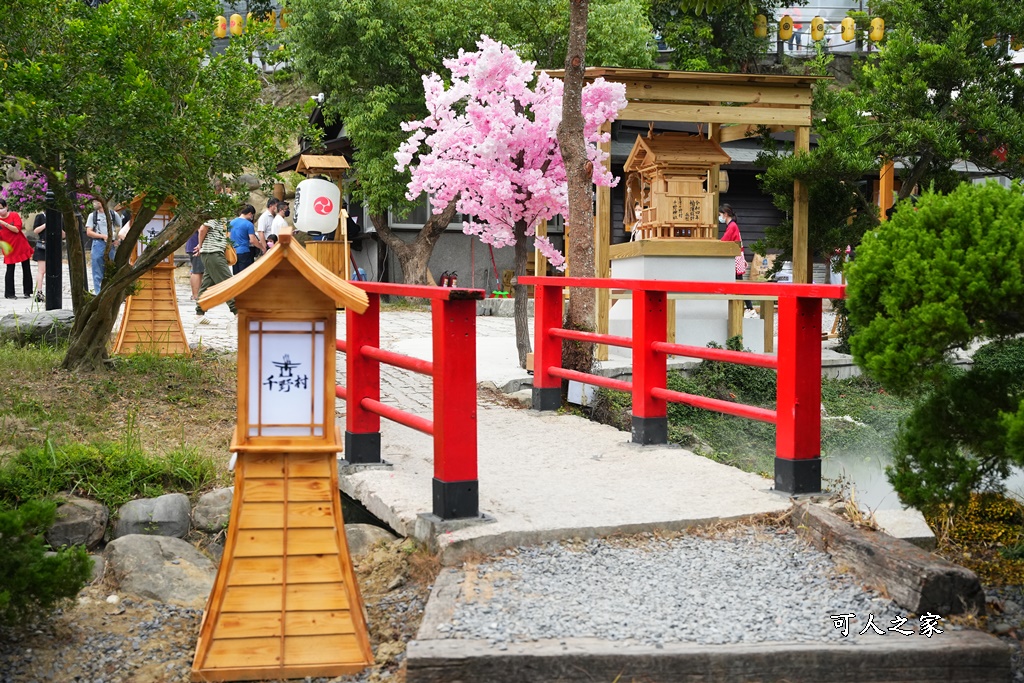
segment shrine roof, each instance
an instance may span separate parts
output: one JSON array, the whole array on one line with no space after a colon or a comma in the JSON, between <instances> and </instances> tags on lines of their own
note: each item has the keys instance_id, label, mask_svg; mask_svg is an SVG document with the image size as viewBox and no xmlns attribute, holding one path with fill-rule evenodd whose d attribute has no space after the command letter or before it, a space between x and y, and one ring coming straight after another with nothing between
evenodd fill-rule
<instances>
[{"instance_id":1,"label":"shrine roof","mask_svg":"<svg viewBox=\"0 0 1024 683\"><path fill-rule=\"evenodd\" d=\"M244 271L208 289L198 301L200 308L207 310L236 297L255 286L272 272L282 261L286 261L317 289L337 304L358 313L364 312L369 304L367 295L363 290L340 278L316 261L290 233L282 228L280 243Z\"/></svg>"}]
</instances>

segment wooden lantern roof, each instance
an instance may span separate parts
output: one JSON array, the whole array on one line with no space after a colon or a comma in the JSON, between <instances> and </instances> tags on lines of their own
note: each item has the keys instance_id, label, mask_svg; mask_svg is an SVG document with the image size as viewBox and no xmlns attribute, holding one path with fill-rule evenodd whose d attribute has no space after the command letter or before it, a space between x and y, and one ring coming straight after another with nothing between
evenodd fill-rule
<instances>
[{"instance_id":1,"label":"wooden lantern roof","mask_svg":"<svg viewBox=\"0 0 1024 683\"><path fill-rule=\"evenodd\" d=\"M295 172L306 175L317 175L321 174L326 175L336 180L341 177L344 171L350 168L350 166L342 155L319 155L301 154L296 167Z\"/></svg>"},{"instance_id":2,"label":"wooden lantern roof","mask_svg":"<svg viewBox=\"0 0 1024 683\"><path fill-rule=\"evenodd\" d=\"M367 294L361 289L338 277L310 256L302 246L292 238L291 227L281 229L279 245L241 273L207 290L198 302L204 311L234 298L255 286L274 270L277 265L284 261L294 267L309 283L339 306L362 314L369 305Z\"/></svg>"},{"instance_id":3,"label":"wooden lantern roof","mask_svg":"<svg viewBox=\"0 0 1024 683\"><path fill-rule=\"evenodd\" d=\"M663 133L650 137L638 137L624 165L624 171L629 172L654 167L683 166L694 166L709 167L716 164L729 164L731 159L718 143L706 137L681 133Z\"/></svg>"}]
</instances>

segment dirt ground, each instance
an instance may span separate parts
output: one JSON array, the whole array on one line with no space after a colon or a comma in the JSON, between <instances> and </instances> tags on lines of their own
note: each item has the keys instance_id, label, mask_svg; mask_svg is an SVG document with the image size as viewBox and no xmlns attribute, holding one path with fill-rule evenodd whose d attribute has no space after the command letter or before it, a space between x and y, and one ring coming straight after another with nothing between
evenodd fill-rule
<instances>
[{"instance_id":1,"label":"dirt ground","mask_svg":"<svg viewBox=\"0 0 1024 683\"><path fill-rule=\"evenodd\" d=\"M120 594L101 582L83 589L74 605L69 605L49 621L0 635L0 680L6 683L55 683L102 680L106 683L163 683L188 680L201 619L200 611L174 608ZM433 580L440 568L434 557L410 542L402 539L379 545L355 561L358 583L367 611L375 665L358 675L318 681L376 683L403 683L405 644L416 635ZM144 633L142 645L133 649L130 645L139 638ZM117 603L108 602L109 596L117 596ZM104 658L97 667L97 658L102 652Z\"/></svg>"}]
</instances>

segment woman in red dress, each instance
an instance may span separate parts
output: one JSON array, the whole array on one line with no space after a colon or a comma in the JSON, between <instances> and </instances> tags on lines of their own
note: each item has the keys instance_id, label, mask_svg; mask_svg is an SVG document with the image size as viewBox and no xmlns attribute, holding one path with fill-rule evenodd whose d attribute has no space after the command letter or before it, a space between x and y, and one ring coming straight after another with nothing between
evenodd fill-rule
<instances>
[{"instance_id":1,"label":"woman in red dress","mask_svg":"<svg viewBox=\"0 0 1024 683\"><path fill-rule=\"evenodd\" d=\"M15 299L15 265L21 262L23 273L23 290L25 298L31 298L33 291L33 285L30 261L33 251L27 239L23 233L23 224L20 215L16 212L10 211L6 200L0 198L0 240L6 266L5 283L5 299Z\"/></svg>"}]
</instances>

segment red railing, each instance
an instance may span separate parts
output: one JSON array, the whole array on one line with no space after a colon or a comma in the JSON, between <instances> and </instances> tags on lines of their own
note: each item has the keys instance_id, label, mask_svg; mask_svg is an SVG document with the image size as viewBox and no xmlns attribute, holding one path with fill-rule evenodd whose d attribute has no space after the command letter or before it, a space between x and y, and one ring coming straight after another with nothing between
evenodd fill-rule
<instances>
[{"instance_id":1,"label":"red railing","mask_svg":"<svg viewBox=\"0 0 1024 683\"><path fill-rule=\"evenodd\" d=\"M567 379L628 392L632 395L632 441L643 444L667 443L667 402L678 402L776 425L775 489L788 493L811 493L820 491L821 311L822 298L845 298L845 286L760 283L734 283L547 277L522 277L519 282L535 287L535 330L533 408L552 411L561 405L561 380ZM748 298L779 297L777 356L667 343L669 293L716 294ZM672 391L667 388L667 356L676 355L777 369L777 398L775 410ZM632 293L632 338L569 330L562 328L564 287L629 289ZM632 349L632 382L626 382L561 368L563 340L576 340Z\"/></svg>"},{"instance_id":2,"label":"red railing","mask_svg":"<svg viewBox=\"0 0 1024 683\"><path fill-rule=\"evenodd\" d=\"M432 436L434 444L433 514L442 519L479 517L479 498L477 464L476 374L476 301L484 297L483 290L443 288L357 281L352 283L368 293L369 306L363 314L346 312L346 339L336 341L337 350L346 353L346 386L336 386L336 395L346 401L345 457L351 463L381 463L380 417L388 419ZM432 307L433 349L432 362L380 349L380 298L381 294L429 299ZM428 419L381 402L380 367L382 363L433 377L433 416Z\"/></svg>"}]
</instances>

